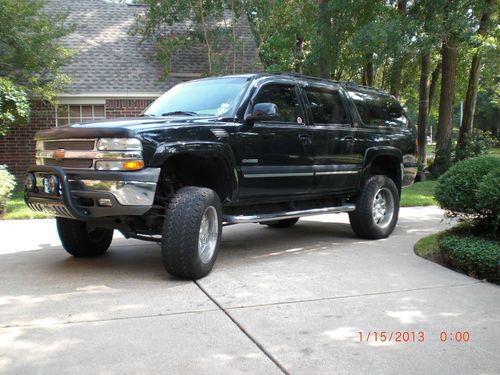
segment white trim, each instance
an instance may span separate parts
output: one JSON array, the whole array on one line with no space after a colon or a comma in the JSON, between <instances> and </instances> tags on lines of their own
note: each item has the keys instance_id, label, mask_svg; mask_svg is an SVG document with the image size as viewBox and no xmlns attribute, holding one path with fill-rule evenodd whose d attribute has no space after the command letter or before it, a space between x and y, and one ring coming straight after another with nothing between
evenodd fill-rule
<instances>
[{"instance_id":1,"label":"white trim","mask_svg":"<svg viewBox=\"0 0 500 375\"><path fill-rule=\"evenodd\" d=\"M78 97L59 97L58 100L58 104L61 105L105 105L106 99L104 98L98 98Z\"/></svg>"},{"instance_id":2,"label":"white trim","mask_svg":"<svg viewBox=\"0 0 500 375\"><path fill-rule=\"evenodd\" d=\"M158 92L109 92L105 93L97 92L90 92L78 94L61 93L57 96L59 101L64 100L68 100L77 98L79 99L94 100L117 99L155 99L160 96L165 92L163 90ZM99 102L94 104L100 104Z\"/></svg>"}]
</instances>

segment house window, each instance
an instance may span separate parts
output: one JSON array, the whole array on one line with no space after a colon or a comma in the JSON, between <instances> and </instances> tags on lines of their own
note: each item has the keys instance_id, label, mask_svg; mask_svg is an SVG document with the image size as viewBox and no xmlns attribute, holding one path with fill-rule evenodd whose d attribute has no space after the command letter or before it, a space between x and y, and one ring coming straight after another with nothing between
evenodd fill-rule
<instances>
[{"instance_id":1,"label":"house window","mask_svg":"<svg viewBox=\"0 0 500 375\"><path fill-rule=\"evenodd\" d=\"M57 109L56 126L61 126L75 123L86 122L98 119L105 119L105 110L104 105L70 105L62 104L64 105L59 105Z\"/></svg>"}]
</instances>

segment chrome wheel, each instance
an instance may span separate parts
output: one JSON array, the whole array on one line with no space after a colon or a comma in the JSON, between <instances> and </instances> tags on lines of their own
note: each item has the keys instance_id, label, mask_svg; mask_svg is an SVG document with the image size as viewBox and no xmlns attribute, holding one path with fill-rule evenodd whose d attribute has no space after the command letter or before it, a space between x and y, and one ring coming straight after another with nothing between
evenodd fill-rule
<instances>
[{"instance_id":1,"label":"chrome wheel","mask_svg":"<svg viewBox=\"0 0 500 375\"><path fill-rule=\"evenodd\" d=\"M388 189L384 187L379 190L375 195L373 202L372 209L372 213L374 222L378 227L383 228L387 226L391 223L392 218L394 214L394 198L392 194Z\"/></svg>"},{"instance_id":2,"label":"chrome wheel","mask_svg":"<svg viewBox=\"0 0 500 375\"><path fill-rule=\"evenodd\" d=\"M219 229L217 211L213 206L210 206L205 209L201 222L199 232L198 245L198 249L200 260L205 264L209 263L214 253L216 247L218 236Z\"/></svg>"}]
</instances>

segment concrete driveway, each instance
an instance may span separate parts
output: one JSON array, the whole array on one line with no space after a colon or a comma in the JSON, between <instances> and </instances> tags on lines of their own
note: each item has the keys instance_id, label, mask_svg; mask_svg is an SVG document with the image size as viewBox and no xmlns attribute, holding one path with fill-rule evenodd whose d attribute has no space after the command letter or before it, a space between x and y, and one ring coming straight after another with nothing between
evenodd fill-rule
<instances>
[{"instance_id":1,"label":"concrete driveway","mask_svg":"<svg viewBox=\"0 0 500 375\"><path fill-rule=\"evenodd\" d=\"M291 229L273 229L254 224L224 227L222 247L215 268L209 276L196 283L172 278L163 271L158 245L125 239L116 234L111 248L105 256L97 259L76 259L67 255L59 244L53 220L0 221L0 373L33 374L161 373L166 374L392 374L415 373L463 374L500 372L500 287L465 276L420 258L413 253L413 246L418 238L447 227L438 208L402 208L399 226L389 240L365 241L354 237L344 214L303 218ZM454 338L442 343L441 336ZM381 331L387 332L384 342Z\"/></svg>"}]
</instances>

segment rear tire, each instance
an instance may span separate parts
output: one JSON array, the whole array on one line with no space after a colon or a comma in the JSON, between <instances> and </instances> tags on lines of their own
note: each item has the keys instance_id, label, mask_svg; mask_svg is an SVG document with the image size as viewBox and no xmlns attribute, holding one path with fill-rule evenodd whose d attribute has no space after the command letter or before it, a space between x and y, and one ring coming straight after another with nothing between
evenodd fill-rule
<instances>
[{"instance_id":1,"label":"rear tire","mask_svg":"<svg viewBox=\"0 0 500 375\"><path fill-rule=\"evenodd\" d=\"M399 207L399 195L398 190L393 180L383 175L374 175L367 180L361 193L355 200L356 210L349 213L351 226L354 232L361 237L369 239L379 239L388 237L393 231L398 221Z\"/></svg>"},{"instance_id":2,"label":"rear tire","mask_svg":"<svg viewBox=\"0 0 500 375\"><path fill-rule=\"evenodd\" d=\"M291 218L289 219L284 219L275 221L265 222L261 222L260 224L266 225L272 228L287 228L291 227L297 223L299 219L300 218Z\"/></svg>"},{"instance_id":3,"label":"rear tire","mask_svg":"<svg viewBox=\"0 0 500 375\"><path fill-rule=\"evenodd\" d=\"M91 230L86 222L82 221L59 217L56 217L57 230L63 247L68 253L76 257L95 257L104 254L108 249L112 241L113 235L113 229L95 229Z\"/></svg>"},{"instance_id":4,"label":"rear tire","mask_svg":"<svg viewBox=\"0 0 500 375\"><path fill-rule=\"evenodd\" d=\"M222 215L221 204L218 196L212 189L196 187L185 187L178 190L167 205L163 226L161 246L163 264L167 272L175 276L190 279L198 279L207 275L212 269L217 256L222 230Z\"/></svg>"}]
</instances>

